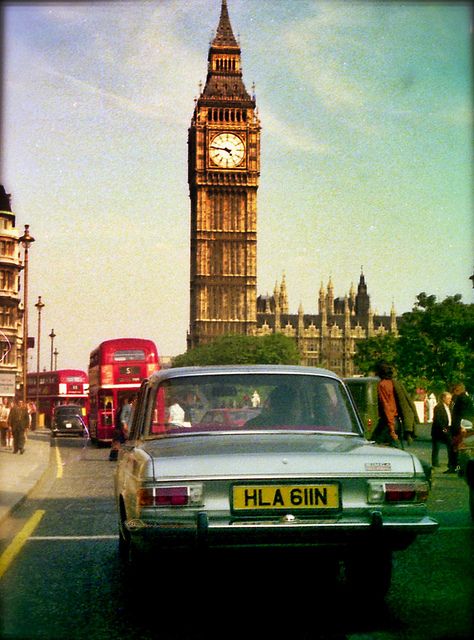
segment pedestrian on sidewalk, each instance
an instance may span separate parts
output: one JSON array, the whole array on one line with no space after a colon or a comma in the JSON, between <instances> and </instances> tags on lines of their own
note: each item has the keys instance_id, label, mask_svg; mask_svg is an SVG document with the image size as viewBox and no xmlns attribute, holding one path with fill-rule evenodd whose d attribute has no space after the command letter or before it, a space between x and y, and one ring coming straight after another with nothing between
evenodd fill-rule
<instances>
[{"instance_id":1,"label":"pedestrian on sidewalk","mask_svg":"<svg viewBox=\"0 0 474 640\"><path fill-rule=\"evenodd\" d=\"M21 400L14 403L8 417L8 423L12 431L13 439L13 453L17 453L19 451L23 455L25 449L26 432L29 426L29 416L28 411L23 401Z\"/></svg>"},{"instance_id":2,"label":"pedestrian on sidewalk","mask_svg":"<svg viewBox=\"0 0 474 640\"><path fill-rule=\"evenodd\" d=\"M8 418L10 410L8 403L8 399L4 398L0 406L0 445L4 447L8 446L9 434Z\"/></svg>"}]
</instances>

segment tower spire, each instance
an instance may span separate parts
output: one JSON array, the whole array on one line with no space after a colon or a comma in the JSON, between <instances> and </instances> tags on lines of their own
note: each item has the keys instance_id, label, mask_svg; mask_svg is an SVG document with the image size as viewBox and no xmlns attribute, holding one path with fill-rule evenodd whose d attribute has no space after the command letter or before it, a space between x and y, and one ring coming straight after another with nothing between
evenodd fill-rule
<instances>
[{"instance_id":1,"label":"tower spire","mask_svg":"<svg viewBox=\"0 0 474 640\"><path fill-rule=\"evenodd\" d=\"M211 44L212 47L218 47L235 48L239 49L239 46L234 36L229 17L226 0L222 0L222 2L220 18L215 37Z\"/></svg>"},{"instance_id":2,"label":"tower spire","mask_svg":"<svg viewBox=\"0 0 474 640\"><path fill-rule=\"evenodd\" d=\"M221 12L216 34L210 45L208 57L208 68L206 82L199 100L205 100L208 107L211 102L224 100L227 104L232 101L245 101L247 107L254 109L256 104L247 91L242 79L241 56L241 50L232 30L226 1L222 0Z\"/></svg>"}]
</instances>

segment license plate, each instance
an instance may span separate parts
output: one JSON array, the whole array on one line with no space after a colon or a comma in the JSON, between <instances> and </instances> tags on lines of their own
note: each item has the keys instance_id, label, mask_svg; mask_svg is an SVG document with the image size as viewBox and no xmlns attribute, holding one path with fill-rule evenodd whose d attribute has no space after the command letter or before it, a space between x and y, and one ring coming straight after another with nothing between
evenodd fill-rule
<instances>
[{"instance_id":1,"label":"license plate","mask_svg":"<svg viewBox=\"0 0 474 640\"><path fill-rule=\"evenodd\" d=\"M234 512L279 511L288 511L301 510L305 511L336 510L340 509L340 500L339 485L335 483L322 483L318 484L276 485L271 484L263 485L234 485L232 489L232 506Z\"/></svg>"},{"instance_id":2,"label":"license plate","mask_svg":"<svg viewBox=\"0 0 474 640\"><path fill-rule=\"evenodd\" d=\"M72 428L72 423L65 423L66 428L68 429Z\"/></svg>"}]
</instances>

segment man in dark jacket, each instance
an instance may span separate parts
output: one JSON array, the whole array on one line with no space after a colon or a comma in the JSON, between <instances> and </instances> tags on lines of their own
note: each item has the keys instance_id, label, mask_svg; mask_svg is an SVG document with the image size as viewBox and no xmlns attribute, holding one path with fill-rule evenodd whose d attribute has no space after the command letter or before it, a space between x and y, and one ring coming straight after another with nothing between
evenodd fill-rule
<instances>
[{"instance_id":1,"label":"man in dark jacket","mask_svg":"<svg viewBox=\"0 0 474 640\"><path fill-rule=\"evenodd\" d=\"M413 400L409 395L404 386L399 380L395 379L393 381L395 395L398 409L398 413L403 427L403 437L410 445L416 436L415 425L419 424L418 414Z\"/></svg>"},{"instance_id":2,"label":"man in dark jacket","mask_svg":"<svg viewBox=\"0 0 474 640\"><path fill-rule=\"evenodd\" d=\"M454 470L458 469L458 451L462 441L465 431L462 427L461 420L473 420L474 409L472 401L465 388L464 384L458 383L452 387L452 396L453 398L451 410L452 418L451 427L452 445L455 459Z\"/></svg>"},{"instance_id":3,"label":"man in dark jacket","mask_svg":"<svg viewBox=\"0 0 474 640\"><path fill-rule=\"evenodd\" d=\"M431 430L432 444L432 449L431 462L433 467L439 467L439 452L441 444L445 444L447 448L448 458L448 472L454 472L456 465L456 458L452 447L451 426L452 417L450 407L452 397L450 393L446 391L440 395L440 400L434 409L432 426Z\"/></svg>"},{"instance_id":4,"label":"man in dark jacket","mask_svg":"<svg viewBox=\"0 0 474 640\"><path fill-rule=\"evenodd\" d=\"M13 453L17 453L19 451L21 455L25 452L26 431L29 426L29 417L28 410L21 399L17 404L16 402L10 411L8 419L8 423L12 431L13 441Z\"/></svg>"}]
</instances>

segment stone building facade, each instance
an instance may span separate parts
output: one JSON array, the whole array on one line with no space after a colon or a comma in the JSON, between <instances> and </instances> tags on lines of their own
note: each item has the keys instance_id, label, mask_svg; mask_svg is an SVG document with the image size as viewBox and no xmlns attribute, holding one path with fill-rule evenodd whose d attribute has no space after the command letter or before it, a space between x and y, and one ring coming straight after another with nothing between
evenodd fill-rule
<instances>
[{"instance_id":1,"label":"stone building facade","mask_svg":"<svg viewBox=\"0 0 474 640\"><path fill-rule=\"evenodd\" d=\"M284 275L281 283L276 285L272 296L259 296L257 300L257 335L264 335L279 332L296 340L301 356L301 364L309 366L321 366L329 369L342 376L351 376L357 373L353 360L357 342L371 337L386 335L387 333L398 334L398 319L393 305L389 316L375 314L370 301L364 274L361 273L357 289L351 284L349 294L342 297L335 297L333 284L330 277L326 289L321 282L318 299L318 314L306 314L301 304L296 315L289 312L287 287Z\"/></svg>"},{"instance_id":2,"label":"stone building facade","mask_svg":"<svg viewBox=\"0 0 474 640\"><path fill-rule=\"evenodd\" d=\"M20 301L20 272L23 267L20 257L20 253L18 241L19 234L15 224L15 216L11 209L10 196L5 191L4 187L0 184L0 397L14 397L16 389L20 387L22 376L22 348L23 332L22 328L23 310Z\"/></svg>"}]
</instances>

